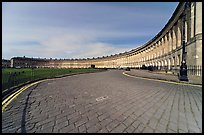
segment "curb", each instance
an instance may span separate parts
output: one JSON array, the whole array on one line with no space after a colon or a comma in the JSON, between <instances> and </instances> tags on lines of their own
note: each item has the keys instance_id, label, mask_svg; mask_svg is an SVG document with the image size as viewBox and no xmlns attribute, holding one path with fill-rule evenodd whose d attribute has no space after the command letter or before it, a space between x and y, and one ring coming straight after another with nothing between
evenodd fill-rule
<instances>
[{"instance_id":1,"label":"curb","mask_svg":"<svg viewBox=\"0 0 204 135\"><path fill-rule=\"evenodd\" d=\"M4 110L10 103L11 102L19 95L24 91L30 87L34 86L35 85L44 81L56 79L60 78L59 79L64 77L76 75L90 73L94 73L106 71L107 70L100 70L96 72L81 72L68 74L56 76L47 78L43 78L36 80L31 81L26 83L27 84L23 83L25 84L19 86L18 87L22 86L20 87L22 88L18 89L16 88L15 90L11 91L5 91L7 92L7 96L5 93L4 96L2 99L2 113Z\"/></svg>"},{"instance_id":2,"label":"curb","mask_svg":"<svg viewBox=\"0 0 204 135\"><path fill-rule=\"evenodd\" d=\"M149 79L161 80L165 81L174 82L182 84L189 84L193 85L202 86L202 84L194 83L193 83L182 81L171 80L170 78L170 80L166 79L157 78L151 77L146 77L134 75L126 72L125 73L132 76L144 78Z\"/></svg>"},{"instance_id":3,"label":"curb","mask_svg":"<svg viewBox=\"0 0 204 135\"><path fill-rule=\"evenodd\" d=\"M9 89L3 90L2 93L2 101L10 95L14 93L20 89L20 88L32 83L39 81L48 79L61 78L69 76L77 75L82 74L95 73L100 72L104 72L108 70L100 70L96 72L83 72L73 73L60 75L51 77L42 78L30 81L28 81L22 84L20 84Z\"/></svg>"}]
</instances>

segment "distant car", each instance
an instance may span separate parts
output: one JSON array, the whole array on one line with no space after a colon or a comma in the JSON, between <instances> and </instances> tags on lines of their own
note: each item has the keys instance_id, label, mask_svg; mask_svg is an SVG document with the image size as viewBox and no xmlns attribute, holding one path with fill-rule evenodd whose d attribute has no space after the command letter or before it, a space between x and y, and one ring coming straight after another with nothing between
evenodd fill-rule
<instances>
[{"instance_id":1,"label":"distant car","mask_svg":"<svg viewBox=\"0 0 204 135\"><path fill-rule=\"evenodd\" d=\"M20 66L16 66L15 68L20 69L21 67Z\"/></svg>"},{"instance_id":2,"label":"distant car","mask_svg":"<svg viewBox=\"0 0 204 135\"><path fill-rule=\"evenodd\" d=\"M120 70L124 69L121 67L116 68L119 70Z\"/></svg>"},{"instance_id":3,"label":"distant car","mask_svg":"<svg viewBox=\"0 0 204 135\"><path fill-rule=\"evenodd\" d=\"M128 67L122 68L126 71L130 71L130 68Z\"/></svg>"},{"instance_id":4,"label":"distant car","mask_svg":"<svg viewBox=\"0 0 204 135\"><path fill-rule=\"evenodd\" d=\"M127 66L126 71L130 71L130 68L128 67Z\"/></svg>"}]
</instances>

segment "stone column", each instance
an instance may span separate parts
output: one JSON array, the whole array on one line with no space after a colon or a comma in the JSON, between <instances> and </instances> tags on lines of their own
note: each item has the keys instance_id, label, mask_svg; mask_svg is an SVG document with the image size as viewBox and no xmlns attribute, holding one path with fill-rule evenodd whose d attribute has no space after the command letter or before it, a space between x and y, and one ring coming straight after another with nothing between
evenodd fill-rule
<instances>
[{"instance_id":1,"label":"stone column","mask_svg":"<svg viewBox=\"0 0 204 135\"><path fill-rule=\"evenodd\" d=\"M176 41L175 30L175 26L173 26L172 31L172 50L175 50L176 46L175 41Z\"/></svg>"},{"instance_id":2,"label":"stone column","mask_svg":"<svg viewBox=\"0 0 204 135\"><path fill-rule=\"evenodd\" d=\"M195 35L195 5L196 3L195 2L191 2L190 9L191 7L190 14L190 25L191 23L190 30L190 36L192 39Z\"/></svg>"},{"instance_id":3,"label":"stone column","mask_svg":"<svg viewBox=\"0 0 204 135\"><path fill-rule=\"evenodd\" d=\"M156 58L158 58L158 42L155 43L156 48L155 52L156 54Z\"/></svg>"},{"instance_id":4,"label":"stone column","mask_svg":"<svg viewBox=\"0 0 204 135\"><path fill-rule=\"evenodd\" d=\"M174 27L174 31L175 41L174 39L175 43L174 41L175 45L174 44L175 49L176 49L178 45L178 27L177 29L178 25L178 22Z\"/></svg>"},{"instance_id":5,"label":"stone column","mask_svg":"<svg viewBox=\"0 0 204 135\"><path fill-rule=\"evenodd\" d=\"M195 9L196 7L195 14L196 17L195 20L196 18L195 23L195 28L196 26L195 31L195 35L202 33L202 2L197 2L195 3L196 5Z\"/></svg>"},{"instance_id":6,"label":"stone column","mask_svg":"<svg viewBox=\"0 0 204 135\"><path fill-rule=\"evenodd\" d=\"M168 53L168 42L167 35L165 35L164 38L165 38L164 51L165 54Z\"/></svg>"},{"instance_id":7,"label":"stone column","mask_svg":"<svg viewBox=\"0 0 204 135\"><path fill-rule=\"evenodd\" d=\"M196 2L195 5L195 28L196 44L196 56L195 54L196 61L196 65L202 65L202 2Z\"/></svg>"},{"instance_id":8,"label":"stone column","mask_svg":"<svg viewBox=\"0 0 204 135\"><path fill-rule=\"evenodd\" d=\"M166 54L166 34L163 38L163 54Z\"/></svg>"},{"instance_id":9,"label":"stone column","mask_svg":"<svg viewBox=\"0 0 204 135\"><path fill-rule=\"evenodd\" d=\"M185 42L187 42L188 36L188 32L187 28L188 30L187 26L188 28L187 21L186 19L185 26L185 35L186 39L185 37Z\"/></svg>"},{"instance_id":10,"label":"stone column","mask_svg":"<svg viewBox=\"0 0 204 135\"><path fill-rule=\"evenodd\" d=\"M166 53L170 52L169 51L169 33L166 33Z\"/></svg>"},{"instance_id":11,"label":"stone column","mask_svg":"<svg viewBox=\"0 0 204 135\"><path fill-rule=\"evenodd\" d=\"M173 27L171 30L171 52L173 50L175 38L174 37Z\"/></svg>"},{"instance_id":12,"label":"stone column","mask_svg":"<svg viewBox=\"0 0 204 135\"><path fill-rule=\"evenodd\" d=\"M164 55L163 54L163 41L161 37L160 42L160 51L159 49L160 53L160 56Z\"/></svg>"},{"instance_id":13,"label":"stone column","mask_svg":"<svg viewBox=\"0 0 204 135\"><path fill-rule=\"evenodd\" d=\"M172 48L172 42L171 31L169 31L168 36L168 52L171 52Z\"/></svg>"},{"instance_id":14,"label":"stone column","mask_svg":"<svg viewBox=\"0 0 204 135\"><path fill-rule=\"evenodd\" d=\"M182 36L181 29L182 31L181 23L182 23L181 19L178 20L177 31L177 47L180 47L182 43Z\"/></svg>"}]
</instances>

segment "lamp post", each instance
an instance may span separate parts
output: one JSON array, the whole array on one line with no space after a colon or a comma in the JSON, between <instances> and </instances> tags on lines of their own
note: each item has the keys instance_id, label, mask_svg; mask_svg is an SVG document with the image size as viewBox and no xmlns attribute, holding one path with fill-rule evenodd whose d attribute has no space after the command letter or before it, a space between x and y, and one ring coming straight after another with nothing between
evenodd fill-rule
<instances>
[{"instance_id":1,"label":"lamp post","mask_svg":"<svg viewBox=\"0 0 204 135\"><path fill-rule=\"evenodd\" d=\"M186 33L185 29L186 29L185 23L186 21L187 9L189 6L189 2L186 2L185 5L183 15L184 13L183 18L183 25L182 40L182 60L180 68L180 73L179 80L182 81L188 81L187 72L186 56L187 54L185 46L186 46L186 41L185 43L186 37Z\"/></svg>"}]
</instances>

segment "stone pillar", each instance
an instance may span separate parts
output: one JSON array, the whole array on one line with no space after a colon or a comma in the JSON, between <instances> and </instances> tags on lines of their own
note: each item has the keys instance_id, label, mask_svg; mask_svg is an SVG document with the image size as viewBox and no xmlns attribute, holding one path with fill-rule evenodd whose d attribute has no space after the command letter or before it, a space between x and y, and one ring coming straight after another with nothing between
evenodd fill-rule
<instances>
[{"instance_id":1,"label":"stone pillar","mask_svg":"<svg viewBox=\"0 0 204 135\"><path fill-rule=\"evenodd\" d=\"M172 44L172 50L175 50L176 48L176 39L177 41L176 36L175 26L173 26L172 31L172 41L173 39Z\"/></svg>"},{"instance_id":2,"label":"stone pillar","mask_svg":"<svg viewBox=\"0 0 204 135\"><path fill-rule=\"evenodd\" d=\"M175 38L175 50L177 48L178 44L178 23L176 23L175 27L174 25Z\"/></svg>"},{"instance_id":3,"label":"stone pillar","mask_svg":"<svg viewBox=\"0 0 204 135\"><path fill-rule=\"evenodd\" d=\"M169 33L166 33L166 53L169 53Z\"/></svg>"},{"instance_id":4,"label":"stone pillar","mask_svg":"<svg viewBox=\"0 0 204 135\"><path fill-rule=\"evenodd\" d=\"M187 20L185 23L185 35L186 39L185 37L185 42L187 42L188 36L188 32L187 28L188 30Z\"/></svg>"},{"instance_id":5,"label":"stone pillar","mask_svg":"<svg viewBox=\"0 0 204 135\"><path fill-rule=\"evenodd\" d=\"M168 53L168 42L167 35L165 35L165 41L164 48L164 52L165 54Z\"/></svg>"},{"instance_id":6,"label":"stone pillar","mask_svg":"<svg viewBox=\"0 0 204 135\"><path fill-rule=\"evenodd\" d=\"M177 47L180 47L182 43L182 32L181 34L182 26L181 28L182 21L183 20L179 19L177 25L178 23L177 28Z\"/></svg>"},{"instance_id":7,"label":"stone pillar","mask_svg":"<svg viewBox=\"0 0 204 135\"><path fill-rule=\"evenodd\" d=\"M171 52L173 50L174 44L175 39L174 36L173 28L172 28L170 33L171 35Z\"/></svg>"},{"instance_id":8,"label":"stone pillar","mask_svg":"<svg viewBox=\"0 0 204 135\"><path fill-rule=\"evenodd\" d=\"M156 57L157 59L159 55L159 51L158 42L155 43L156 48L155 53L156 51Z\"/></svg>"},{"instance_id":9,"label":"stone pillar","mask_svg":"<svg viewBox=\"0 0 204 135\"><path fill-rule=\"evenodd\" d=\"M160 43L160 54L162 57L163 53L163 48L164 44L163 46L164 42L163 44L163 38L161 38Z\"/></svg>"},{"instance_id":10,"label":"stone pillar","mask_svg":"<svg viewBox=\"0 0 204 135\"><path fill-rule=\"evenodd\" d=\"M196 2L195 7L195 29L196 45L196 54L195 59L196 57L196 65L202 65L202 2Z\"/></svg>"},{"instance_id":11,"label":"stone pillar","mask_svg":"<svg viewBox=\"0 0 204 135\"><path fill-rule=\"evenodd\" d=\"M191 7L190 14L190 25L191 23L190 32L190 36L192 39L195 35L195 6L196 2L191 2L190 9Z\"/></svg>"},{"instance_id":12,"label":"stone pillar","mask_svg":"<svg viewBox=\"0 0 204 135\"><path fill-rule=\"evenodd\" d=\"M165 40L165 35L161 38L163 38L163 46L162 44L163 48L163 54L165 54L165 43L166 45Z\"/></svg>"},{"instance_id":13,"label":"stone pillar","mask_svg":"<svg viewBox=\"0 0 204 135\"><path fill-rule=\"evenodd\" d=\"M195 16L196 16L195 20L196 18L195 23L195 29L196 27L195 31L195 35L203 33L202 32L202 2L196 2L195 5L196 3Z\"/></svg>"},{"instance_id":14,"label":"stone pillar","mask_svg":"<svg viewBox=\"0 0 204 135\"><path fill-rule=\"evenodd\" d=\"M168 42L168 52L171 52L172 48L172 40L171 31L169 31L168 36L169 37Z\"/></svg>"}]
</instances>

